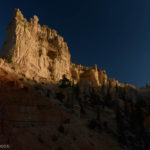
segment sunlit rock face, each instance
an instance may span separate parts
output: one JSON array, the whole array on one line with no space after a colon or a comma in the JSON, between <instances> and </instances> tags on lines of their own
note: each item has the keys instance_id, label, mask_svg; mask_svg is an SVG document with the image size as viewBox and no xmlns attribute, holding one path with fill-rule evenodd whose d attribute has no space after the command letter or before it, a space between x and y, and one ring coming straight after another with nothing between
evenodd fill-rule
<instances>
[{"instance_id":1,"label":"sunlit rock face","mask_svg":"<svg viewBox=\"0 0 150 150\"><path fill-rule=\"evenodd\" d=\"M71 71L72 75L72 79L75 83L80 82L84 82L84 83L86 82L92 86L93 87L102 86L103 84L107 85L108 84L108 80L107 75L105 71L101 71L99 68L98 69L96 64L94 67L87 67L80 65L72 64Z\"/></svg>"},{"instance_id":2,"label":"sunlit rock face","mask_svg":"<svg viewBox=\"0 0 150 150\"><path fill-rule=\"evenodd\" d=\"M10 61L15 65L16 71L23 73L29 78L38 78L38 79L42 78L46 78L46 80L55 81L57 81L61 79L63 74L66 74L69 79L70 77L70 55L67 44L64 42L63 38L56 33L56 31L51 29L46 26L40 26L38 23L38 17L36 16L28 22L24 17L19 9L16 9L12 20L8 26L7 29L7 33L6 40L3 46L1 53L1 57L6 58Z\"/></svg>"},{"instance_id":3,"label":"sunlit rock face","mask_svg":"<svg viewBox=\"0 0 150 150\"><path fill-rule=\"evenodd\" d=\"M6 41L5 42L0 53L0 57L4 58L8 61L3 61L6 63L1 63L1 68L6 68L10 70L9 66L14 70L16 74L22 74L23 76L32 80L33 79L39 82L43 82L44 81L49 82L53 82L55 83L61 79L64 74L65 74L67 78L75 84L79 83L85 83L85 82L94 87L105 85L107 86L109 84L109 80L105 71L100 70L96 65L92 67L88 67L80 65L75 64L71 62L71 56L67 44L62 37L58 35L56 31L51 29L44 25L42 27L38 22L39 20L37 16L35 16L29 21L27 21L19 9L15 9L14 14L12 20L8 26L7 29ZM114 86L116 85L116 81L117 80L113 81Z\"/></svg>"}]
</instances>

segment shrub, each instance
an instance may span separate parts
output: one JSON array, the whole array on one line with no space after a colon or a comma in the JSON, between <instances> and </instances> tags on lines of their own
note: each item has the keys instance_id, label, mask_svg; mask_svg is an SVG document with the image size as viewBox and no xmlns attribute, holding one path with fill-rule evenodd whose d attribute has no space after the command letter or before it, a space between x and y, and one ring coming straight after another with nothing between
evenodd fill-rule
<instances>
[{"instance_id":1,"label":"shrub","mask_svg":"<svg viewBox=\"0 0 150 150\"><path fill-rule=\"evenodd\" d=\"M55 135L52 136L52 141L55 142L58 140L58 137Z\"/></svg>"},{"instance_id":2,"label":"shrub","mask_svg":"<svg viewBox=\"0 0 150 150\"><path fill-rule=\"evenodd\" d=\"M60 147L58 148L56 149L58 150L64 150L64 148Z\"/></svg>"},{"instance_id":3,"label":"shrub","mask_svg":"<svg viewBox=\"0 0 150 150\"><path fill-rule=\"evenodd\" d=\"M64 133L65 131L64 127L65 126L61 125L58 127L58 130L60 133Z\"/></svg>"},{"instance_id":4,"label":"shrub","mask_svg":"<svg viewBox=\"0 0 150 150\"><path fill-rule=\"evenodd\" d=\"M41 144L44 144L44 142L42 138L41 139L41 135L38 139Z\"/></svg>"},{"instance_id":5,"label":"shrub","mask_svg":"<svg viewBox=\"0 0 150 150\"><path fill-rule=\"evenodd\" d=\"M61 77L63 78L59 81L60 83L60 87L62 88L66 88L71 86L71 81L68 79L67 78L65 74Z\"/></svg>"},{"instance_id":6,"label":"shrub","mask_svg":"<svg viewBox=\"0 0 150 150\"><path fill-rule=\"evenodd\" d=\"M94 130L95 129L99 129L97 130L101 129L101 125L94 119L90 120L90 121L88 125L89 128Z\"/></svg>"},{"instance_id":7,"label":"shrub","mask_svg":"<svg viewBox=\"0 0 150 150\"><path fill-rule=\"evenodd\" d=\"M28 87L24 86L23 89L25 92L28 92Z\"/></svg>"},{"instance_id":8,"label":"shrub","mask_svg":"<svg viewBox=\"0 0 150 150\"><path fill-rule=\"evenodd\" d=\"M70 119L69 118L65 120L64 119L64 124L70 124Z\"/></svg>"},{"instance_id":9,"label":"shrub","mask_svg":"<svg viewBox=\"0 0 150 150\"><path fill-rule=\"evenodd\" d=\"M25 80L23 78L19 78L20 82L21 81Z\"/></svg>"},{"instance_id":10,"label":"shrub","mask_svg":"<svg viewBox=\"0 0 150 150\"><path fill-rule=\"evenodd\" d=\"M7 59L8 63L12 63L12 56L10 54Z\"/></svg>"},{"instance_id":11,"label":"shrub","mask_svg":"<svg viewBox=\"0 0 150 150\"><path fill-rule=\"evenodd\" d=\"M65 96L63 96L65 95L60 92L59 92L57 93L56 94L56 98L60 101L62 102Z\"/></svg>"}]
</instances>

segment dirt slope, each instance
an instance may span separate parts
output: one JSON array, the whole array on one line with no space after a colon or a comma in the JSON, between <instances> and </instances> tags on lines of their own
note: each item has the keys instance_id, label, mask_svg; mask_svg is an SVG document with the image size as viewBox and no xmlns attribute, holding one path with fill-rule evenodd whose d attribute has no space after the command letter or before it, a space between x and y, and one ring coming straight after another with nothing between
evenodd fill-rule
<instances>
[{"instance_id":1,"label":"dirt slope","mask_svg":"<svg viewBox=\"0 0 150 150\"><path fill-rule=\"evenodd\" d=\"M0 68L0 144L9 144L11 150L17 150L63 150L120 150L119 146L113 139L109 134L103 133L99 134L94 131L89 129L78 117L73 114L68 113L55 104L52 104L51 101L42 96L42 95L30 87L25 86L17 79L15 75L8 73Z\"/></svg>"}]
</instances>

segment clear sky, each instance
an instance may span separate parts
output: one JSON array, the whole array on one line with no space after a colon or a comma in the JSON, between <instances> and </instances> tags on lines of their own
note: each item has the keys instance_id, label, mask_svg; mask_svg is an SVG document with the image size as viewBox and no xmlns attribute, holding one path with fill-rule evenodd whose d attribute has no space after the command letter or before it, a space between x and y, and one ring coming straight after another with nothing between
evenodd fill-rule
<instances>
[{"instance_id":1,"label":"clear sky","mask_svg":"<svg viewBox=\"0 0 150 150\"><path fill-rule=\"evenodd\" d=\"M46 24L51 28L56 30L59 34L63 36L65 41L68 43L69 47L72 57L72 61L83 65L94 66L96 63L101 69L106 70L109 77L117 78L121 82L127 82L139 86L144 85L147 81L150 85L150 66L149 68L150 60L150 0L23 0L4 0L0 2L0 48L5 38L5 30L12 17L13 12L14 8L19 8L27 19L31 18L35 14L40 18L40 24Z\"/></svg>"}]
</instances>

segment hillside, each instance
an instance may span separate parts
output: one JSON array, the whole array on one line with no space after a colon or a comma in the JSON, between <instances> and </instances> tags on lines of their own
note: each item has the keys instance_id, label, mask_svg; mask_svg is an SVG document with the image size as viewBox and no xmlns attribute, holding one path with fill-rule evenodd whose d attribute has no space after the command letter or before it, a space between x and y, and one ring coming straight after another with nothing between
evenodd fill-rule
<instances>
[{"instance_id":1,"label":"hillside","mask_svg":"<svg viewBox=\"0 0 150 150\"><path fill-rule=\"evenodd\" d=\"M67 44L60 35L53 30L46 26L41 26L38 22L38 17L36 16L28 22L19 9L15 9L12 20L8 26L6 40L0 53L0 140L0 144L5 144L9 145L10 149L17 150L35 149L40 150L107 150L149 150L150 146L149 142L150 138L150 104L149 102L150 96L148 88L138 88L132 85L121 83L113 78L108 78L106 72L94 65L94 67L87 67L75 64L71 62L71 56Z\"/></svg>"},{"instance_id":2,"label":"hillside","mask_svg":"<svg viewBox=\"0 0 150 150\"><path fill-rule=\"evenodd\" d=\"M115 150L120 149L117 143L105 132L100 134L88 128L87 124L88 124L89 115L82 116L83 120L79 118L76 114L68 112L70 111L62 106L51 103L52 99L48 99L43 96L38 92L33 89L32 87L23 85L20 81L16 79L14 75L4 71L5 70L0 70L0 110L1 114L0 132L0 144L9 144L10 148L14 150L39 149L51 149L58 150L63 149L68 150L72 149L73 150L88 150L100 150L100 146L102 150L108 150L113 146ZM55 100L57 102L58 100L54 98L53 101Z\"/></svg>"}]
</instances>

